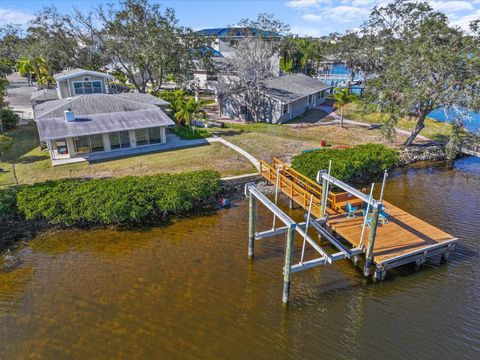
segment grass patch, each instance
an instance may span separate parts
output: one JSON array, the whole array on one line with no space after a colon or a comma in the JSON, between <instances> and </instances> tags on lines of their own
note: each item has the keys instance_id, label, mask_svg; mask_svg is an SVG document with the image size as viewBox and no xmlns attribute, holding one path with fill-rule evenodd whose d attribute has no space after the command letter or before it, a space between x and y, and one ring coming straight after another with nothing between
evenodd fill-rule
<instances>
[{"instance_id":1,"label":"grass patch","mask_svg":"<svg viewBox=\"0 0 480 360\"><path fill-rule=\"evenodd\" d=\"M378 112L365 114L359 105L359 104L352 103L352 104L347 105L344 111L344 116L346 119L375 124L383 124L387 120L387 116ZM452 128L451 123L441 122L428 118L425 121L425 128L419 133L428 138L439 141L446 140L448 139L451 133ZM408 131L412 131L416 124L416 119L408 117L405 117L400 119L396 126L399 129Z\"/></svg>"},{"instance_id":2,"label":"grass patch","mask_svg":"<svg viewBox=\"0 0 480 360\"><path fill-rule=\"evenodd\" d=\"M206 138L211 136L210 132L203 128L199 128L195 126L189 127L191 126L177 126L171 130L177 135L183 139L188 140L199 139Z\"/></svg>"},{"instance_id":3,"label":"grass patch","mask_svg":"<svg viewBox=\"0 0 480 360\"><path fill-rule=\"evenodd\" d=\"M318 148L322 140L331 145L338 145L351 146L370 143L379 143L391 147L399 146L405 141L406 136L398 135L394 143L382 138L379 129L373 129L365 127L348 125L348 127L342 129L339 125L313 125L291 124L274 125L263 123L249 123L245 124L225 123L226 127L222 129L216 128L209 130L244 149L250 153L258 159L269 160L274 157L287 161L304 150Z\"/></svg>"},{"instance_id":4,"label":"grass patch","mask_svg":"<svg viewBox=\"0 0 480 360\"><path fill-rule=\"evenodd\" d=\"M66 178L96 178L152 175L166 172L175 173L198 170L216 170L223 176L232 176L255 172L253 165L242 156L229 148L217 143L198 147L146 154L94 163L85 162L52 167L48 152L39 150L38 141L38 136L35 124L23 126L7 134L15 139L13 148L6 154L4 162L0 164L0 187L14 185L13 166L14 163L19 184L28 184Z\"/></svg>"}]
</instances>

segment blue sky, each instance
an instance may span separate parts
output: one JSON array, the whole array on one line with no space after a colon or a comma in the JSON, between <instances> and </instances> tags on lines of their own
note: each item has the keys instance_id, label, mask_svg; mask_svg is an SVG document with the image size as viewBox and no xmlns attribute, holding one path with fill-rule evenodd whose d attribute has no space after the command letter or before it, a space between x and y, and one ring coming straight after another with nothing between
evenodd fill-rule
<instances>
[{"instance_id":1,"label":"blue sky","mask_svg":"<svg viewBox=\"0 0 480 360\"><path fill-rule=\"evenodd\" d=\"M222 27L236 23L242 18L255 18L258 13L265 12L273 13L277 18L289 24L293 32L302 35L326 35L335 31L342 32L350 28L356 28L367 18L371 8L387 1L368 0L235 0L159 0L158 2L166 7L173 7L176 11L181 24L196 29L211 27ZM26 24L33 14L44 6L53 4L63 11L70 11L73 6L86 10L103 2L110 2L112 1L89 0L7 0L0 0L0 24L11 23ZM447 14L451 22L459 26L466 27L471 20L480 18L480 0L461 1L448 1L438 0L429 2L433 7L442 11Z\"/></svg>"}]
</instances>

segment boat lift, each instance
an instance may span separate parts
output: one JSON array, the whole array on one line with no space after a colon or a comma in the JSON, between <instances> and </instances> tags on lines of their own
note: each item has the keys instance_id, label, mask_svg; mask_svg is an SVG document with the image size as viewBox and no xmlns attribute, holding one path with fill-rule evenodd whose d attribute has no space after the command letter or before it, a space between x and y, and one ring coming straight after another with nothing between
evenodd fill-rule
<instances>
[{"instance_id":1,"label":"boat lift","mask_svg":"<svg viewBox=\"0 0 480 360\"><path fill-rule=\"evenodd\" d=\"M277 169L274 202L269 199L256 187L255 183L246 183L245 188L245 196L249 198L249 237L248 256L252 261L254 257L254 242L283 234L286 234L285 256L283 272L284 278L283 295L282 300L285 305L289 302L291 274L299 272L323 265L329 265L344 259L351 259L355 265L358 263L359 255L365 251L361 240L359 247L350 248L328 231L327 226L328 215L326 211L327 207L328 192L330 185L334 185L344 190L368 204L368 208L373 207L373 212L370 227L369 241L366 252L366 262L363 275L369 276L370 267L372 263L375 232L378 221L380 201L373 199L373 183L370 197L347 184L331 176L331 161L328 170L320 170L317 175L317 183L322 182L322 195L320 202L320 215L317 219L312 218L312 206L314 202L313 194L306 202L308 209L305 222L296 222L277 206L280 174L281 168ZM270 230L256 232L256 222L257 200L273 213L273 224ZM293 251L293 243L296 231L303 239L301 257L298 263L292 265ZM328 241L337 252L329 253L319 245L319 243L308 234L310 227L317 231L319 239L323 238ZM304 261L305 249L307 243L318 253L318 257ZM375 279L382 280L385 274L375 274ZM387 177L386 171L382 186L382 196ZM284 225L276 228L276 218ZM363 226L366 227L366 218Z\"/></svg>"}]
</instances>

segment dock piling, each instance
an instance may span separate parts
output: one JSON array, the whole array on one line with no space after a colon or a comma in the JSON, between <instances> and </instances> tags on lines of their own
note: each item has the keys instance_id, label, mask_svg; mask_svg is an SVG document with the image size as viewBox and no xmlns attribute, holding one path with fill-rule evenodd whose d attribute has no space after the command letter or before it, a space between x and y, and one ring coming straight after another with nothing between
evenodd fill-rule
<instances>
[{"instance_id":1,"label":"dock piling","mask_svg":"<svg viewBox=\"0 0 480 360\"><path fill-rule=\"evenodd\" d=\"M253 260L254 256L254 249L255 233L256 211L256 199L254 195L250 192L249 197L249 238L248 253L248 257Z\"/></svg>"},{"instance_id":2,"label":"dock piling","mask_svg":"<svg viewBox=\"0 0 480 360\"><path fill-rule=\"evenodd\" d=\"M373 253L375 240L378 221L379 215L379 211L378 207L374 207L372 213L372 217L370 225L370 230L369 234L367 247L366 252L366 261L364 269L364 277L368 277L370 273L370 268L372 264L373 260Z\"/></svg>"},{"instance_id":3,"label":"dock piling","mask_svg":"<svg viewBox=\"0 0 480 360\"><path fill-rule=\"evenodd\" d=\"M286 239L285 259L285 263L283 272L284 274L284 279L283 296L282 300L284 304L288 304L289 300L290 289L291 273L291 266L293 254L293 246L295 227L294 225L290 225L288 229Z\"/></svg>"}]
</instances>

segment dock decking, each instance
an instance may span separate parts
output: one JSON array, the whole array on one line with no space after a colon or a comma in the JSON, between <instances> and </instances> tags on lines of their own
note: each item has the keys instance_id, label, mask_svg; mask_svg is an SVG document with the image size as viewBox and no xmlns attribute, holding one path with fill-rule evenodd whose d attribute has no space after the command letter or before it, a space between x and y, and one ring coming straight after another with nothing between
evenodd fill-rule
<instances>
[{"instance_id":1,"label":"dock decking","mask_svg":"<svg viewBox=\"0 0 480 360\"><path fill-rule=\"evenodd\" d=\"M423 263L427 257L442 254L446 258L457 242L456 238L399 208L383 200L384 211L389 214L388 223L378 226L373 251L373 260L377 267L384 270L412 262ZM278 189L290 199L304 209L308 209L312 197L312 217L320 218L320 208L322 193L322 186L294 170L281 161L274 159L271 165L262 161L260 165L260 174L274 185L278 185ZM327 227L356 248L365 245L368 232L368 226L365 232L363 244L360 244L363 220L362 213L358 211L355 218L349 218L345 216L345 206L346 202L359 207L363 204L362 200L347 192L337 193L329 192L327 199L328 213Z\"/></svg>"}]
</instances>

